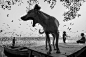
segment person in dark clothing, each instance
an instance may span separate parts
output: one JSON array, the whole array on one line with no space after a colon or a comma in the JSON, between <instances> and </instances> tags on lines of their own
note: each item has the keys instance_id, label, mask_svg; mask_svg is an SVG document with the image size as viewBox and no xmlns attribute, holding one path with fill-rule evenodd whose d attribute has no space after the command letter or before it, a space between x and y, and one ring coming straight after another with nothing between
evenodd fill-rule
<instances>
[{"instance_id":1,"label":"person in dark clothing","mask_svg":"<svg viewBox=\"0 0 86 57\"><path fill-rule=\"evenodd\" d=\"M13 37L13 39L12 43L13 41L12 45L14 48L15 44L15 37Z\"/></svg>"},{"instance_id":2,"label":"person in dark clothing","mask_svg":"<svg viewBox=\"0 0 86 57\"><path fill-rule=\"evenodd\" d=\"M81 43L85 44L85 40L84 33L81 33L81 37L83 37L81 39L77 41L77 43Z\"/></svg>"},{"instance_id":3,"label":"person in dark clothing","mask_svg":"<svg viewBox=\"0 0 86 57\"><path fill-rule=\"evenodd\" d=\"M63 42L66 43L65 40L66 42L66 35L67 37L65 30L63 33Z\"/></svg>"}]
</instances>

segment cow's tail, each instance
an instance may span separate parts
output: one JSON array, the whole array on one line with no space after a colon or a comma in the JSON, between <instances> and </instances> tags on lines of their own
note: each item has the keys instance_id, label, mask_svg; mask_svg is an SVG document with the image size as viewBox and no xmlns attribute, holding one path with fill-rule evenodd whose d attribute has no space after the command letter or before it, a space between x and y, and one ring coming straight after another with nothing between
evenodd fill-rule
<instances>
[{"instance_id":1,"label":"cow's tail","mask_svg":"<svg viewBox=\"0 0 86 57\"><path fill-rule=\"evenodd\" d=\"M42 33L39 28L39 33L42 34L45 32L43 31Z\"/></svg>"}]
</instances>

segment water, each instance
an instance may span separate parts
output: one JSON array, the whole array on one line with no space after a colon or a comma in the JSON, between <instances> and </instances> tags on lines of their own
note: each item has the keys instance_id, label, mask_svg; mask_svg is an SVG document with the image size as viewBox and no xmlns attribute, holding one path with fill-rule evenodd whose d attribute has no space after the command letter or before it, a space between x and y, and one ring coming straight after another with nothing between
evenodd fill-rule
<instances>
[{"instance_id":1,"label":"water","mask_svg":"<svg viewBox=\"0 0 86 57\"><path fill-rule=\"evenodd\" d=\"M16 45L20 45L24 46L22 45L26 46L30 46L28 47L32 46L36 46L45 45L45 39L47 38L43 37L24 37L18 38L20 37L17 38L16 36ZM0 45L11 45L12 43L12 39L7 40L5 39L4 41L0 41ZM66 43L76 43L76 42L78 38L67 38ZM63 43L63 39L61 37L59 40L59 43ZM52 43L52 39L54 38L51 38L51 45Z\"/></svg>"}]
</instances>

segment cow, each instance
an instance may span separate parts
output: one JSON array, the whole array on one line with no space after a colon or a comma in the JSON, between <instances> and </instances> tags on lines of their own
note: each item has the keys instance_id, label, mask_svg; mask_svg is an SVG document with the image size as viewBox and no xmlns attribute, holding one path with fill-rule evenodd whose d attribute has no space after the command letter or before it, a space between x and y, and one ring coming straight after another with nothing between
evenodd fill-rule
<instances>
[{"instance_id":1,"label":"cow","mask_svg":"<svg viewBox=\"0 0 86 57\"><path fill-rule=\"evenodd\" d=\"M24 21L31 20L33 20L33 25L32 23L33 28L38 22L43 28L44 32L46 36L46 50L47 48L47 42L49 45L49 52L48 50L47 54L51 54L52 49L50 39L49 34L52 34L54 39L56 39L56 41L55 45L53 44L55 49L56 46L56 53L60 53L60 51L58 45L59 35L59 31L58 26L59 28L59 22L56 18L45 13L39 10L42 8L37 4L36 4L34 8L28 11L26 15L25 15L20 18ZM39 32L40 34L40 29ZM55 42L55 41L54 40L54 42Z\"/></svg>"}]
</instances>

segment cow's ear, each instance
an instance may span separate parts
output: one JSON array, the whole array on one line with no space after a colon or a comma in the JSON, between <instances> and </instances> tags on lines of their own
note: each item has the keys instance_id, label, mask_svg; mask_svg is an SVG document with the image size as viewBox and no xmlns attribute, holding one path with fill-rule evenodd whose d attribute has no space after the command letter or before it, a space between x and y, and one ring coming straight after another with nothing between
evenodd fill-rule
<instances>
[{"instance_id":1,"label":"cow's ear","mask_svg":"<svg viewBox=\"0 0 86 57\"><path fill-rule=\"evenodd\" d=\"M37 3L34 8L34 10L40 10L41 8Z\"/></svg>"}]
</instances>

